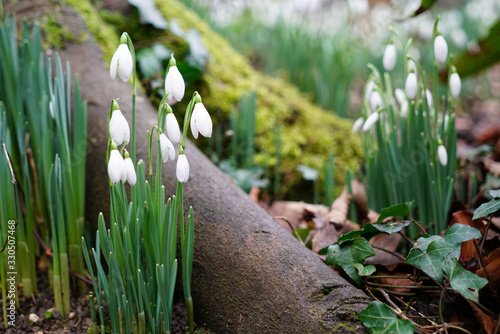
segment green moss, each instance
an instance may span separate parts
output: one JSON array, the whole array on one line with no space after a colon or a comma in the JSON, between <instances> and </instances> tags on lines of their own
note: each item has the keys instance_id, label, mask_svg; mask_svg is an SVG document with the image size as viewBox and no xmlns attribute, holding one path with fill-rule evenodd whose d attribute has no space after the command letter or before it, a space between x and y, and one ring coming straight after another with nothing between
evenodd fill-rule
<instances>
[{"instance_id":1,"label":"green moss","mask_svg":"<svg viewBox=\"0 0 500 334\"><path fill-rule=\"evenodd\" d=\"M43 17L40 27L45 36L44 40L45 40L46 45L43 47L47 48L51 47L58 48L62 48L66 42L73 42L80 43L85 40L87 36L84 34L77 38L67 27L60 24L58 18L59 13L53 13Z\"/></svg>"},{"instance_id":2,"label":"green moss","mask_svg":"<svg viewBox=\"0 0 500 334\"><path fill-rule=\"evenodd\" d=\"M347 329L351 331L356 331L357 327L352 325L350 326L346 324L340 323L336 325L333 330L333 333L335 333L337 332L339 328L343 328Z\"/></svg>"}]
</instances>

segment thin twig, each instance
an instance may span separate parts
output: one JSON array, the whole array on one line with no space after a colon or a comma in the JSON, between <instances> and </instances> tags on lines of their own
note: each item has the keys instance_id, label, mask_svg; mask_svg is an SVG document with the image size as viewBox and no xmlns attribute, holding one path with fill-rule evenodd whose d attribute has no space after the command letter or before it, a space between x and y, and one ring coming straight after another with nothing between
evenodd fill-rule
<instances>
[{"instance_id":1,"label":"thin twig","mask_svg":"<svg viewBox=\"0 0 500 334\"><path fill-rule=\"evenodd\" d=\"M402 231L397 232L413 247L415 244L412 240L405 235Z\"/></svg>"},{"instance_id":2,"label":"thin twig","mask_svg":"<svg viewBox=\"0 0 500 334\"><path fill-rule=\"evenodd\" d=\"M424 227L421 227L423 226L419 224L421 223L419 223L414 219L410 217L410 218L414 224L416 224L423 233L426 234L427 232Z\"/></svg>"},{"instance_id":3,"label":"thin twig","mask_svg":"<svg viewBox=\"0 0 500 334\"><path fill-rule=\"evenodd\" d=\"M397 253L380 247L376 246L374 246L372 245L373 248L376 249L386 252L396 257L397 257L403 261L407 260L406 259L406 258Z\"/></svg>"},{"instance_id":4,"label":"thin twig","mask_svg":"<svg viewBox=\"0 0 500 334\"><path fill-rule=\"evenodd\" d=\"M446 334L448 334L447 327L446 329L446 324L444 321L443 313L442 310L443 298L446 291L446 287L450 284L448 283L450 282L446 283L441 293L439 304L439 314L441 322L443 325L444 330Z\"/></svg>"},{"instance_id":5,"label":"thin twig","mask_svg":"<svg viewBox=\"0 0 500 334\"><path fill-rule=\"evenodd\" d=\"M284 221L288 224L291 229L293 233L300 242L304 245L305 245L304 243L298 234L295 229L292 225L285 217L281 216L274 216L273 219L280 219Z\"/></svg>"},{"instance_id":6,"label":"thin twig","mask_svg":"<svg viewBox=\"0 0 500 334\"><path fill-rule=\"evenodd\" d=\"M434 290L436 290L440 289L439 287L435 286L422 286L418 285L410 286L403 286L388 284L376 283L370 282L366 282L370 285L379 287L390 288L412 289Z\"/></svg>"},{"instance_id":7,"label":"thin twig","mask_svg":"<svg viewBox=\"0 0 500 334\"><path fill-rule=\"evenodd\" d=\"M481 256L484 245L486 238L488 232L492 221L493 216L493 212L492 214L490 214L489 220L485 229L485 231L482 239L481 242L479 249L480 253L479 251L478 255Z\"/></svg>"}]
</instances>

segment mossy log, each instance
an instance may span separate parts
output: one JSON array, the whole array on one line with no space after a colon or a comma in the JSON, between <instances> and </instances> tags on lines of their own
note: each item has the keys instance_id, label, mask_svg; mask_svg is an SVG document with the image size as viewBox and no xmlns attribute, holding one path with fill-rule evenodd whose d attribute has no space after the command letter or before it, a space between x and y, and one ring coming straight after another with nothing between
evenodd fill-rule
<instances>
[{"instance_id":1,"label":"mossy log","mask_svg":"<svg viewBox=\"0 0 500 334\"><path fill-rule=\"evenodd\" d=\"M228 177L223 174L192 144L188 143L186 152L191 168L190 180L184 187L185 206L193 205L195 216L195 241L192 290L196 313L196 321L219 333L361 333L366 331L354 314L368 305L368 298L339 276L319 259L316 255L306 249L258 206ZM131 88L129 84L110 80L107 66L102 59L102 52L93 35L86 25L82 13L67 5L44 0L19 2L5 7L6 11L16 11L19 19L33 20L48 15L58 15L59 22L76 37L87 36L83 42L65 41L63 48L58 51L63 61L70 61L72 72L78 75L82 97L88 101L88 134L86 216L88 221L96 221L99 211L107 212L109 197L105 156L107 135L106 127L111 98L120 98L120 108L130 121L131 99ZM137 99L137 156L147 161L147 132L157 122L156 110L140 92ZM170 162L164 172L167 190L173 192L175 188L174 164Z\"/></svg>"}]
</instances>

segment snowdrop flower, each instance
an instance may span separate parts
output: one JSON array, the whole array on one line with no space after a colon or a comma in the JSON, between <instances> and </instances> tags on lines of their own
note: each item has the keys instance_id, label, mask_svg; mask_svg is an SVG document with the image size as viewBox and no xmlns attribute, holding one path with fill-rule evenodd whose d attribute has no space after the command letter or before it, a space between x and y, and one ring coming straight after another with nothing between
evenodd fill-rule
<instances>
[{"instance_id":1,"label":"snowdrop flower","mask_svg":"<svg viewBox=\"0 0 500 334\"><path fill-rule=\"evenodd\" d=\"M443 64L446 62L448 54L448 50L447 43L443 36L441 35L437 35L434 41L434 55L436 59L439 63Z\"/></svg>"},{"instance_id":2,"label":"snowdrop flower","mask_svg":"<svg viewBox=\"0 0 500 334\"><path fill-rule=\"evenodd\" d=\"M208 138L211 137L212 131L212 122L210 116L208 112L201 101L201 97L196 93L195 98L195 104L190 121L190 125L193 136L196 140L198 137L198 133Z\"/></svg>"},{"instance_id":3,"label":"snowdrop flower","mask_svg":"<svg viewBox=\"0 0 500 334\"><path fill-rule=\"evenodd\" d=\"M461 80L459 74L455 72L453 72L450 76L449 82L451 95L456 98L457 97L460 95L461 89Z\"/></svg>"},{"instance_id":4,"label":"snowdrop flower","mask_svg":"<svg viewBox=\"0 0 500 334\"><path fill-rule=\"evenodd\" d=\"M374 81L370 80L367 84L365 88L364 99L367 101L369 101L371 94L373 91L374 85L375 85Z\"/></svg>"},{"instance_id":5,"label":"snowdrop flower","mask_svg":"<svg viewBox=\"0 0 500 334\"><path fill-rule=\"evenodd\" d=\"M176 65L176 61L172 54L169 64L170 66L165 79L165 94L167 94L167 103L174 103L182 100L185 90L185 85L184 80L181 74Z\"/></svg>"},{"instance_id":6,"label":"snowdrop flower","mask_svg":"<svg viewBox=\"0 0 500 334\"><path fill-rule=\"evenodd\" d=\"M442 166L446 166L448 161L448 158L446 149L443 144L440 144L437 149L437 153L439 161Z\"/></svg>"},{"instance_id":7,"label":"snowdrop flower","mask_svg":"<svg viewBox=\"0 0 500 334\"><path fill-rule=\"evenodd\" d=\"M179 182L184 183L188 181L189 177L189 164L184 152L181 152L178 158L176 169L176 176Z\"/></svg>"},{"instance_id":8,"label":"snowdrop flower","mask_svg":"<svg viewBox=\"0 0 500 334\"><path fill-rule=\"evenodd\" d=\"M409 105L407 100L405 100L402 104L400 110L400 115L403 117L407 117L408 113L408 111Z\"/></svg>"},{"instance_id":9,"label":"snowdrop flower","mask_svg":"<svg viewBox=\"0 0 500 334\"><path fill-rule=\"evenodd\" d=\"M364 121L363 117L359 117L354 123L352 128L352 132L353 134L359 132L364 122Z\"/></svg>"},{"instance_id":10,"label":"snowdrop flower","mask_svg":"<svg viewBox=\"0 0 500 334\"><path fill-rule=\"evenodd\" d=\"M127 121L123 115L120 110L113 110L111 118L109 122L109 131L111 138L116 144L116 145L120 145L125 142L126 144L130 139L130 129ZM114 100L114 106L112 107L118 106Z\"/></svg>"},{"instance_id":11,"label":"snowdrop flower","mask_svg":"<svg viewBox=\"0 0 500 334\"><path fill-rule=\"evenodd\" d=\"M379 92L375 90L371 93L369 101L372 111L374 111L383 106L383 101L381 96Z\"/></svg>"},{"instance_id":12,"label":"snowdrop flower","mask_svg":"<svg viewBox=\"0 0 500 334\"><path fill-rule=\"evenodd\" d=\"M433 107L433 96L431 91L427 88L425 92L427 103L430 109L434 108Z\"/></svg>"},{"instance_id":13,"label":"snowdrop flower","mask_svg":"<svg viewBox=\"0 0 500 334\"><path fill-rule=\"evenodd\" d=\"M110 179L113 184L116 184L122 180L127 179L124 178L125 170L124 161L118 150L116 148L116 144L112 143L112 147L115 147L111 150L108 165L108 174Z\"/></svg>"},{"instance_id":14,"label":"snowdrop flower","mask_svg":"<svg viewBox=\"0 0 500 334\"><path fill-rule=\"evenodd\" d=\"M410 72L408 75L405 86L405 91L408 98L413 100L415 98L418 84L416 75L414 72Z\"/></svg>"},{"instance_id":15,"label":"snowdrop flower","mask_svg":"<svg viewBox=\"0 0 500 334\"><path fill-rule=\"evenodd\" d=\"M404 91L402 89L398 88L396 89L395 90L395 97L399 105L403 105L404 102L407 101L406 95Z\"/></svg>"},{"instance_id":16,"label":"snowdrop flower","mask_svg":"<svg viewBox=\"0 0 500 334\"><path fill-rule=\"evenodd\" d=\"M362 130L364 132L365 132L371 129L375 124L379 118L379 113L375 111L369 116L363 125Z\"/></svg>"},{"instance_id":17,"label":"snowdrop flower","mask_svg":"<svg viewBox=\"0 0 500 334\"><path fill-rule=\"evenodd\" d=\"M418 72L418 69L416 63L411 59L410 58L407 62L407 67L409 72L414 72L416 76Z\"/></svg>"},{"instance_id":18,"label":"snowdrop flower","mask_svg":"<svg viewBox=\"0 0 500 334\"><path fill-rule=\"evenodd\" d=\"M392 71L394 68L396 64L397 54L396 46L395 45L391 43L386 46L383 57L383 65L385 70L388 71Z\"/></svg>"},{"instance_id":19,"label":"snowdrop flower","mask_svg":"<svg viewBox=\"0 0 500 334\"><path fill-rule=\"evenodd\" d=\"M126 180L133 187L136 183L136 174L134 166L132 160L129 155L129 153L125 150L124 154L125 158L124 161L123 170L124 176Z\"/></svg>"},{"instance_id":20,"label":"snowdrop flower","mask_svg":"<svg viewBox=\"0 0 500 334\"><path fill-rule=\"evenodd\" d=\"M172 143L166 136L163 132L160 136L160 148L162 156L162 160L165 164L169 159L174 160L175 158L175 149Z\"/></svg>"},{"instance_id":21,"label":"snowdrop flower","mask_svg":"<svg viewBox=\"0 0 500 334\"><path fill-rule=\"evenodd\" d=\"M172 110L168 104L166 106L167 110L167 114L165 120L164 128L168 137L172 142L172 143L177 144L180 140L181 136L180 132L180 128L176 118L172 111Z\"/></svg>"},{"instance_id":22,"label":"snowdrop flower","mask_svg":"<svg viewBox=\"0 0 500 334\"><path fill-rule=\"evenodd\" d=\"M120 78L123 82L127 82L131 76L133 71L133 60L132 55L127 45L127 38L124 32L121 37L120 41L121 43L115 52L111 60L110 69L110 76L113 80L116 78L116 74L118 70L118 73Z\"/></svg>"},{"instance_id":23,"label":"snowdrop flower","mask_svg":"<svg viewBox=\"0 0 500 334\"><path fill-rule=\"evenodd\" d=\"M53 105L52 99L49 103L49 111L52 118L55 119L55 115Z\"/></svg>"}]
</instances>

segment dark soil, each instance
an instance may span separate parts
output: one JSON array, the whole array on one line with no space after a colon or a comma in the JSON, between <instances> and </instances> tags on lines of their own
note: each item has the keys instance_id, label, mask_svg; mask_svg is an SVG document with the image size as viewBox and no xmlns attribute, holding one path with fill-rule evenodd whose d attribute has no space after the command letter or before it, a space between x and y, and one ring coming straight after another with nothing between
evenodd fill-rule
<instances>
[{"instance_id":1,"label":"dark soil","mask_svg":"<svg viewBox=\"0 0 500 334\"><path fill-rule=\"evenodd\" d=\"M38 334L59 333L87 333L92 322L89 304L89 296L80 296L76 293L76 289L72 290L71 303L71 312L67 317L63 317L56 311L52 311L52 318L46 318L45 312L54 307L54 302L53 289L49 286L48 273L43 271L38 278L38 287L40 294L32 298L26 298L22 296L22 288L19 289L19 308L16 312L15 326L9 326L6 330L3 317L0 311L0 333L12 334L23 333L34 333ZM172 334L184 333L187 325L187 319L186 312L183 301L179 299L174 303L173 312ZM38 321L33 323L28 320L30 314L35 314L39 317ZM0 301L0 308L4 307L1 299ZM199 333L209 333L204 331L199 331Z\"/></svg>"}]
</instances>

